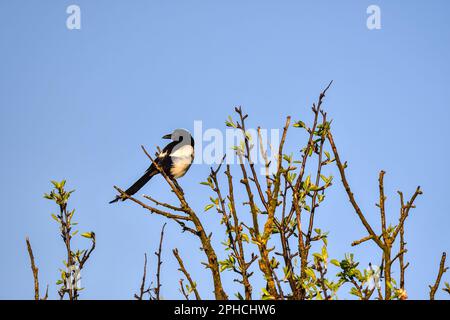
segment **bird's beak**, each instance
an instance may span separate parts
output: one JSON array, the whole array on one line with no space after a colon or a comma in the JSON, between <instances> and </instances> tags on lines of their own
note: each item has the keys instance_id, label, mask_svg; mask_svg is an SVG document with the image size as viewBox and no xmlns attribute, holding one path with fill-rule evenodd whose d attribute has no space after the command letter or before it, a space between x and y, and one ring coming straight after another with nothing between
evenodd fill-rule
<instances>
[{"instance_id":1,"label":"bird's beak","mask_svg":"<svg viewBox=\"0 0 450 320\"><path fill-rule=\"evenodd\" d=\"M162 139L171 139L172 135L173 134L167 134L163 136Z\"/></svg>"}]
</instances>

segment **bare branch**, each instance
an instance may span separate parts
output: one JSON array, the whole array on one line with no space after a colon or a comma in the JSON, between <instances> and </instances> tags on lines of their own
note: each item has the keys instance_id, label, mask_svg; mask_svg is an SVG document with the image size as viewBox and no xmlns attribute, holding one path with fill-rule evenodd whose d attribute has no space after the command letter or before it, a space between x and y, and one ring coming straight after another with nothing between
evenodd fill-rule
<instances>
[{"instance_id":1,"label":"bare branch","mask_svg":"<svg viewBox=\"0 0 450 320\"><path fill-rule=\"evenodd\" d=\"M185 211L181 208L165 203L159 201L147 195L143 195L143 197L151 201L157 205L159 205L175 211L183 212Z\"/></svg>"},{"instance_id":2,"label":"bare branch","mask_svg":"<svg viewBox=\"0 0 450 320\"><path fill-rule=\"evenodd\" d=\"M138 300L143 300L143 297L145 293L149 292L148 288L146 291L145 286L146 280L147 262L147 254L144 254L144 262L143 275L141 283L140 290L139 294L135 294L134 297Z\"/></svg>"},{"instance_id":3,"label":"bare branch","mask_svg":"<svg viewBox=\"0 0 450 320\"><path fill-rule=\"evenodd\" d=\"M391 260L391 263L394 263L396 259L398 259L406 253L407 253L408 250L407 249L404 249L400 250L396 256Z\"/></svg>"},{"instance_id":4,"label":"bare branch","mask_svg":"<svg viewBox=\"0 0 450 320\"><path fill-rule=\"evenodd\" d=\"M239 221L236 210L235 199L234 195L233 178L230 169L230 165L227 165L227 168L225 172L228 182L228 198L230 206L230 212L233 219L235 234L235 242L237 243L237 247L235 244L235 255L239 263L241 269L242 277L242 283L244 287L246 300L252 300L252 287L248 278L252 275L247 271L250 267L257 257L253 255L251 262L246 262L245 257L243 241L242 236L242 227Z\"/></svg>"},{"instance_id":5,"label":"bare branch","mask_svg":"<svg viewBox=\"0 0 450 320\"><path fill-rule=\"evenodd\" d=\"M183 279L181 279L179 280L180 288L180 292L182 293L186 300L189 300L189 296L186 292L184 288L183 281Z\"/></svg>"},{"instance_id":6,"label":"bare branch","mask_svg":"<svg viewBox=\"0 0 450 320\"><path fill-rule=\"evenodd\" d=\"M347 194L350 202L362 223L368 232L372 236L372 240L381 248L384 249L384 244L379 239L370 225L366 219L362 211L356 201L353 193L347 180L345 172L345 165L341 162L331 131L328 131L327 136L333 151L338 168L341 176L341 179Z\"/></svg>"},{"instance_id":7,"label":"bare branch","mask_svg":"<svg viewBox=\"0 0 450 320\"><path fill-rule=\"evenodd\" d=\"M352 242L351 246L356 246L367 241L372 239L373 237L374 236L371 235L367 236L359 240L357 240L353 242Z\"/></svg>"},{"instance_id":8,"label":"bare branch","mask_svg":"<svg viewBox=\"0 0 450 320\"><path fill-rule=\"evenodd\" d=\"M401 214L399 221L399 223L395 229L392 236L393 241L395 240L398 234L403 227L405 221L409 214L410 209L415 207L414 206L414 201L416 200L417 196L423 194L422 190L421 189L419 185L411 198L407 203L402 209Z\"/></svg>"},{"instance_id":9,"label":"bare branch","mask_svg":"<svg viewBox=\"0 0 450 320\"><path fill-rule=\"evenodd\" d=\"M385 204L385 200L386 198L384 194L384 179L385 171L381 170L379 176L379 191L380 197L379 202L380 214L381 218L382 234L384 239L386 240L388 236L387 234L386 223Z\"/></svg>"},{"instance_id":10,"label":"bare branch","mask_svg":"<svg viewBox=\"0 0 450 320\"><path fill-rule=\"evenodd\" d=\"M249 137L247 135L245 123L245 119L246 119L248 115L244 115L241 107L239 107L235 108L235 110L238 114L240 118L240 123L238 123L238 128L240 128L244 136L244 142L246 150L245 155L248 161L252 174L253 181L256 187L261 201L266 210L268 210L268 204L265 198L260 184L258 178L251 155L250 151L251 149L249 141Z\"/></svg>"},{"instance_id":11,"label":"bare branch","mask_svg":"<svg viewBox=\"0 0 450 320\"><path fill-rule=\"evenodd\" d=\"M131 200L131 201L136 203L153 213L164 216L165 217L171 219L178 220L191 221L190 217L178 215L175 215L166 211L164 211L148 205L137 199L133 197L128 195L122 190L116 186L113 187L119 192L121 197Z\"/></svg>"},{"instance_id":12,"label":"bare branch","mask_svg":"<svg viewBox=\"0 0 450 320\"><path fill-rule=\"evenodd\" d=\"M157 279L157 284L155 290L156 300L160 300L161 283L160 279L161 271L162 260L161 262L162 245L164 237L164 230L166 226L165 222L161 230L160 239L158 250L155 254L157 257L157 271L156 275Z\"/></svg>"},{"instance_id":13,"label":"bare branch","mask_svg":"<svg viewBox=\"0 0 450 320\"><path fill-rule=\"evenodd\" d=\"M39 289L38 268L36 267L33 253L31 245L28 236L26 239L26 243L29 256L30 260L31 268L33 274L34 282L34 286L35 300L39 300L40 298Z\"/></svg>"},{"instance_id":14,"label":"bare branch","mask_svg":"<svg viewBox=\"0 0 450 320\"><path fill-rule=\"evenodd\" d=\"M183 273L189 282L191 288L194 293L197 300L201 300L201 299L196 287L196 284L192 279L190 275L187 271L181 258L179 255L178 249L174 249L173 252L173 253L179 264L180 268L179 270Z\"/></svg>"},{"instance_id":15,"label":"bare branch","mask_svg":"<svg viewBox=\"0 0 450 320\"><path fill-rule=\"evenodd\" d=\"M437 278L434 285L432 287L430 284L430 300L434 300L435 298L435 294L439 287L441 280L442 276L448 269L448 267L445 267L446 256L446 252L443 252L442 255L439 267Z\"/></svg>"}]
</instances>

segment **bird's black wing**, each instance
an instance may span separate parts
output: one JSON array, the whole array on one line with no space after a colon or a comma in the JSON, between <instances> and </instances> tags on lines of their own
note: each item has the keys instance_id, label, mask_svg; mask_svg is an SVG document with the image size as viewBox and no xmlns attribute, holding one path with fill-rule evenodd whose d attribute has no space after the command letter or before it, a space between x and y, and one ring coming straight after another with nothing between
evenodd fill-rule
<instances>
[{"instance_id":1,"label":"bird's black wing","mask_svg":"<svg viewBox=\"0 0 450 320\"><path fill-rule=\"evenodd\" d=\"M157 159L157 162L160 168L164 171L166 175L172 177L170 170L173 164L171 155L173 151L173 150L178 143L178 142L174 141L170 143L161 151L161 152Z\"/></svg>"}]
</instances>

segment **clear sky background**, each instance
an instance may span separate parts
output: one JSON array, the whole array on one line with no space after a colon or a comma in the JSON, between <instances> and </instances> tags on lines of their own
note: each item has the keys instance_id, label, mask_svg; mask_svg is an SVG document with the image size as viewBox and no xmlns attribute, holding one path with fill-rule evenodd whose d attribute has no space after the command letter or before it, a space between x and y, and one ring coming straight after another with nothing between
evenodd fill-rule
<instances>
[{"instance_id":1,"label":"clear sky background","mask_svg":"<svg viewBox=\"0 0 450 320\"><path fill-rule=\"evenodd\" d=\"M159 137L178 127L193 129L193 120L202 120L204 128L224 128L224 121L236 105L242 105L250 115L249 125L280 129L287 114L302 120L309 114L309 107L330 80L335 82L326 99L325 107L333 121L335 139L342 157L349 162L348 176L358 200L371 222L377 223L378 170L384 169L390 222L398 220L398 189L410 195L419 184L425 191L407 222L408 255L407 290L410 298L427 299L428 285L434 282L441 253L450 249L449 233L448 182L450 178L447 162L450 155L448 137L450 89L449 1L199 1L1 1L0 7L0 298L33 299L33 283L24 237L30 236L39 268L42 289L49 283L50 298L57 298L55 282L65 254L56 223L49 216L57 208L41 196L51 188L50 179L68 179L68 188L76 188L70 205L76 208L80 231L96 231L98 245L82 276L82 298L131 299L140 284L144 252L149 253L150 274L154 273L156 264L154 254L164 219L151 215L131 203L107 204L116 195L112 185L126 187L142 174L149 162L139 148L142 143L151 149L164 143ZM331 257L341 259L346 252L354 252L362 267L379 260L371 243L352 249L349 243L366 235L337 179L317 217L317 226L330 231L329 248ZM213 298L210 277L200 263L205 259L199 248L199 241L190 234L180 234L178 226L169 222L163 251L162 296L169 298L181 298L178 288L179 271L170 249L178 247L204 298ZM217 212L202 213L210 192L198 183L208 175L208 165L194 165L181 183L193 208L197 209L217 245L224 239ZM369 31L366 26L366 9L371 4L379 4L382 14L382 30ZM82 30L66 29L66 6L75 3L81 7ZM159 199L170 199L167 184L158 176L142 191ZM295 152L304 140L299 130L291 130L285 151ZM231 273L224 273L225 287L231 298L237 290ZM257 298L263 282L256 282L254 291ZM75 243L83 248L89 241L82 239ZM447 298L441 289L436 297Z\"/></svg>"}]
</instances>

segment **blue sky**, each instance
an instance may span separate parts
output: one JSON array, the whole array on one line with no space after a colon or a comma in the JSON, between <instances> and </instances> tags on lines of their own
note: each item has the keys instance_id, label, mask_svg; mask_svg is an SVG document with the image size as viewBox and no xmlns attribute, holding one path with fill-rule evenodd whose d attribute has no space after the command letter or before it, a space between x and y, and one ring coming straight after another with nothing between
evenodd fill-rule
<instances>
[{"instance_id":1,"label":"blue sky","mask_svg":"<svg viewBox=\"0 0 450 320\"><path fill-rule=\"evenodd\" d=\"M224 121L236 105L241 105L250 114L249 125L280 129L287 114L301 120L309 115L309 107L330 79L335 81L324 105L333 121L334 136L342 157L349 162L348 177L359 201L371 222L378 223L377 200L378 170L386 170L387 210L392 223L397 222L399 201L395 191L402 190L409 196L419 184L424 192L407 223L408 260L412 263L407 272L407 290L410 298L428 298L428 285L435 280L440 254L450 248L449 236L448 183L450 176L446 163L449 153L448 135L450 84L448 1L243 1L80 1L0 1L1 70L0 75L0 182L0 299L31 299L34 293L24 237L30 236L39 268L42 287L49 283L51 298L57 298L55 282L65 253L55 222L49 216L56 208L41 195L50 190L50 179L67 179L69 188L76 188L71 204L77 211L80 230L97 232L98 246L83 274L83 298L130 299L139 286L144 252L150 253L150 273L154 272L156 263L153 255L164 219L149 214L130 203L107 205L115 194L112 186L116 184L125 188L139 176L149 163L140 149L141 143L151 148L164 142L159 137L178 127L193 129L194 120L203 120L203 128L224 128ZM337 180L317 218L317 225L330 232L330 256L339 259L352 250L363 265L379 259L371 243L352 249L349 243L366 235ZM212 286L200 262L204 260L197 239L188 234L180 234L178 226L168 223L163 255L162 296L181 299L178 289L179 271L170 249L178 247L204 298L212 298ZM210 191L198 184L208 175L208 165L194 165L181 183L193 208L197 209L218 245L223 240L218 215L212 212L201 213ZM82 30L68 30L65 25L67 6L74 3L81 7ZM370 31L366 26L366 8L371 4L380 5L383 29ZM157 198L169 200L168 189L161 178L155 178L143 191ZM294 152L303 140L299 132L291 130L285 150ZM232 274L224 273L225 290L232 296L236 291ZM77 244L85 246L87 241L79 240ZM445 298L444 292L439 292L437 298ZM256 282L255 297L260 292Z\"/></svg>"}]
</instances>

